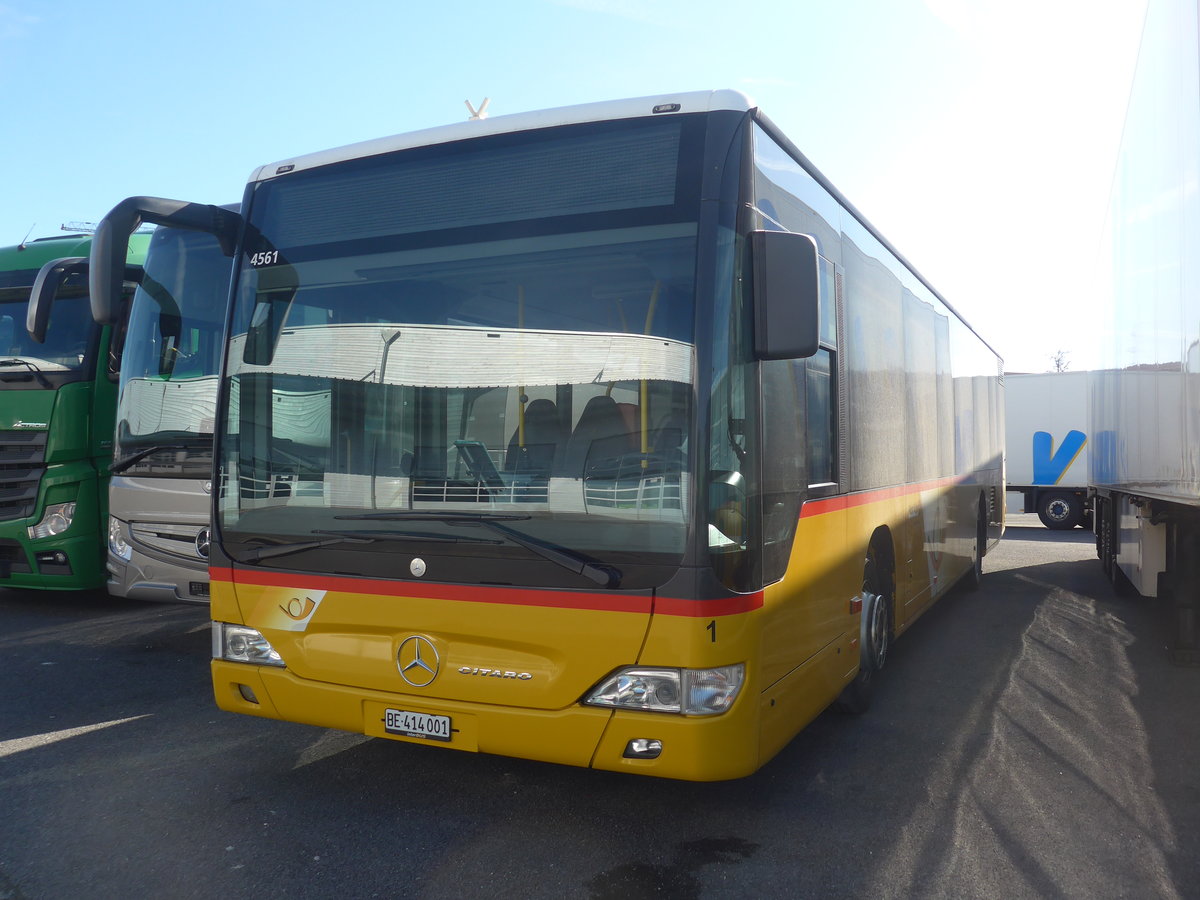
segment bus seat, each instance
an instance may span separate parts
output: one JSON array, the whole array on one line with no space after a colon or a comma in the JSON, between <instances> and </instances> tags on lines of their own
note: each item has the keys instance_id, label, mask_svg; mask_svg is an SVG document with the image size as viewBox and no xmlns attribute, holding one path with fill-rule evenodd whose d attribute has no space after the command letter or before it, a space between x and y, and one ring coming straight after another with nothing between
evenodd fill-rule
<instances>
[{"instance_id":1,"label":"bus seat","mask_svg":"<svg viewBox=\"0 0 1200 900\"><path fill-rule=\"evenodd\" d=\"M605 457L618 457L635 449L636 434L629 432L617 404L610 396L595 396L588 401L566 445L561 470L565 476L579 478L583 477L585 464Z\"/></svg>"},{"instance_id":2,"label":"bus seat","mask_svg":"<svg viewBox=\"0 0 1200 900\"><path fill-rule=\"evenodd\" d=\"M508 445L503 471L519 474L549 476L555 457L562 445L565 432L560 421L557 408L553 402L547 399L535 399L525 408L525 447L519 445L520 429L515 429Z\"/></svg>"}]
</instances>

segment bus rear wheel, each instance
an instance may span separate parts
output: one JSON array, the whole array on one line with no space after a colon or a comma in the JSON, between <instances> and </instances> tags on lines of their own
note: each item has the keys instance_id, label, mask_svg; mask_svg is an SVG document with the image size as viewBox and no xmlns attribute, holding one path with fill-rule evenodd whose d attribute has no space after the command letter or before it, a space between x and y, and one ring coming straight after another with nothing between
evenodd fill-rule
<instances>
[{"instance_id":1,"label":"bus rear wheel","mask_svg":"<svg viewBox=\"0 0 1200 900\"><path fill-rule=\"evenodd\" d=\"M834 704L839 710L853 714L861 714L870 708L875 678L885 665L892 638L892 572L885 566L883 556L874 543L868 551L864 567L863 587L860 595L862 602L860 633L860 654L859 671L854 680L845 687Z\"/></svg>"}]
</instances>

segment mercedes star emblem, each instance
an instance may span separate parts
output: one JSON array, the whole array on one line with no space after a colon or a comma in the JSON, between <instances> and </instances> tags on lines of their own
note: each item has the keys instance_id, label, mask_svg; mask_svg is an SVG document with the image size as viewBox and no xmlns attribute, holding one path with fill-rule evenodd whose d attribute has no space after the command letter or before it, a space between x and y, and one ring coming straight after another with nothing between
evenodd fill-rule
<instances>
[{"instance_id":1,"label":"mercedes star emblem","mask_svg":"<svg viewBox=\"0 0 1200 900\"><path fill-rule=\"evenodd\" d=\"M397 664L402 678L413 687L426 687L437 677L440 665L440 659L434 644L426 637L413 635L404 640L400 646L397 656Z\"/></svg>"},{"instance_id":2,"label":"mercedes star emblem","mask_svg":"<svg viewBox=\"0 0 1200 900\"><path fill-rule=\"evenodd\" d=\"M206 527L199 531L195 539L195 551L197 556L202 559L208 559L210 554L211 540L210 528Z\"/></svg>"}]
</instances>

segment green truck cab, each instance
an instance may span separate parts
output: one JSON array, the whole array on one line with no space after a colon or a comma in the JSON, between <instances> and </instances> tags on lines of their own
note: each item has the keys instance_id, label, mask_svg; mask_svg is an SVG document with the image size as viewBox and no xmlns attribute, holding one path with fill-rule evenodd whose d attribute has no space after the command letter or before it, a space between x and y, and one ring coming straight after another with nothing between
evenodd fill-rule
<instances>
[{"instance_id":1,"label":"green truck cab","mask_svg":"<svg viewBox=\"0 0 1200 900\"><path fill-rule=\"evenodd\" d=\"M50 319L27 331L34 322L29 300L42 267L54 260L87 258L90 250L91 236L69 235L36 240L0 250L0 588L55 590L82 590L102 587L106 582L107 500L117 389L119 351L113 327L96 325L90 312L86 274L71 273L60 283ZM136 233L129 240L128 263L141 265L150 236ZM40 343L30 332L45 330Z\"/></svg>"}]
</instances>

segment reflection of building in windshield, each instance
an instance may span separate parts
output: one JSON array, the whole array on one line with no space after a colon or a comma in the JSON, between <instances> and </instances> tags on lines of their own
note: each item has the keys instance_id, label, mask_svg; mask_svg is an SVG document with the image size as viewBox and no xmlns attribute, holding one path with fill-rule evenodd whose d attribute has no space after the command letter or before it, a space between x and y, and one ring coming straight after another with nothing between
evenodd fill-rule
<instances>
[{"instance_id":1,"label":"reflection of building in windshield","mask_svg":"<svg viewBox=\"0 0 1200 900\"><path fill-rule=\"evenodd\" d=\"M692 344L636 334L552 332L409 325L336 325L288 329L282 334L269 366L257 366L240 361L244 335L232 339L232 374L257 371L299 376L317 374L336 380L421 387L466 388L575 384L654 380L688 383L692 373Z\"/></svg>"},{"instance_id":2,"label":"reflection of building in windshield","mask_svg":"<svg viewBox=\"0 0 1200 900\"><path fill-rule=\"evenodd\" d=\"M554 508L579 511L595 507L612 511L681 510L690 384L693 378L694 348L688 343L639 334L560 332L419 325L347 325L289 328L282 332L269 365L256 365L243 361L244 336L234 338L230 359L237 403L257 378L272 379L272 468L255 488L269 496L332 505L407 507L424 503L550 503Z\"/></svg>"},{"instance_id":3,"label":"reflection of building in windshield","mask_svg":"<svg viewBox=\"0 0 1200 900\"><path fill-rule=\"evenodd\" d=\"M172 381L150 378L130 378L125 388L129 395L123 399L122 408L124 416L118 426L132 435L143 435L159 432L186 432L211 436L215 417L217 376L210 375L189 379Z\"/></svg>"}]
</instances>

